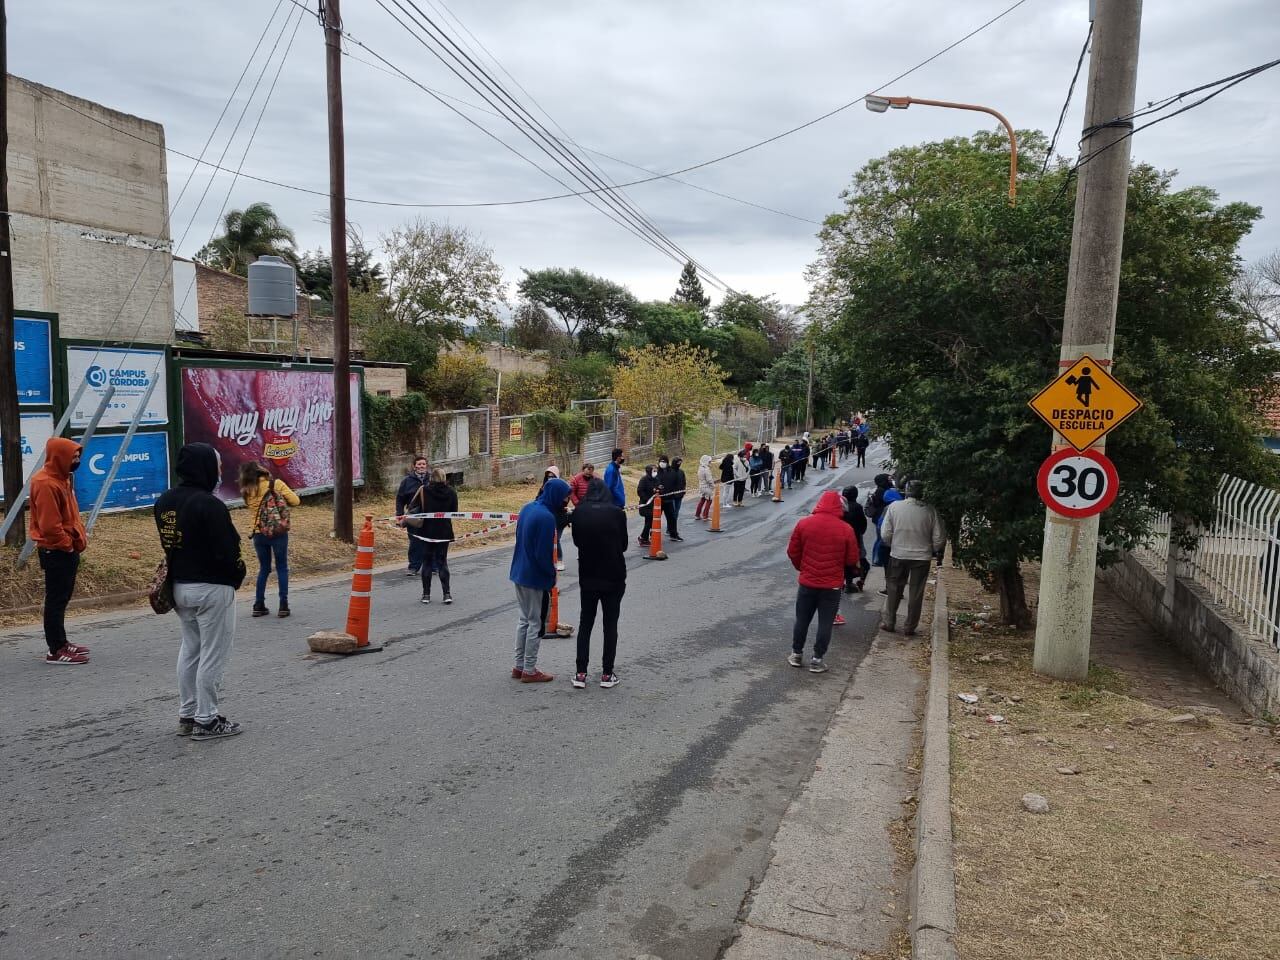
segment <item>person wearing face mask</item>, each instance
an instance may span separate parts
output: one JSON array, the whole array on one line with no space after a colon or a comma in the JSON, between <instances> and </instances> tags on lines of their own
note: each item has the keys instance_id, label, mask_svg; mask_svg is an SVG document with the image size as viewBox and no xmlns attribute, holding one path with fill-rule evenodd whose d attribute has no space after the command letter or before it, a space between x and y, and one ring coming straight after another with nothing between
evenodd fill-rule
<instances>
[{"instance_id":1,"label":"person wearing face mask","mask_svg":"<svg viewBox=\"0 0 1280 960\"><path fill-rule=\"evenodd\" d=\"M79 467L83 450L81 445L67 438L55 437L47 441L45 466L32 477L29 498L29 536L36 545L40 566L45 576L45 592L43 626L48 652L44 661L49 664L68 665L85 664L89 659L89 648L68 642L65 629L65 611L74 591L81 553L87 548L87 536L81 520L71 475Z\"/></svg>"},{"instance_id":2,"label":"person wearing face mask","mask_svg":"<svg viewBox=\"0 0 1280 960\"><path fill-rule=\"evenodd\" d=\"M637 486L638 512L644 520L644 524L638 540L639 545L648 545L650 541L650 533L653 522L653 505L651 501L654 495L660 491L660 483L656 466L650 464L645 467L644 474L639 481Z\"/></svg>"},{"instance_id":3,"label":"person wearing face mask","mask_svg":"<svg viewBox=\"0 0 1280 960\"><path fill-rule=\"evenodd\" d=\"M407 514L426 512L422 506L426 487L429 481L428 459L420 455L415 457L408 475L402 479L396 494L395 513L398 518ZM407 529L408 537L408 564L406 572L407 577L418 575L424 559L426 543L412 534L420 529L425 521L416 518L399 520L399 525Z\"/></svg>"},{"instance_id":4,"label":"person wearing face mask","mask_svg":"<svg viewBox=\"0 0 1280 960\"><path fill-rule=\"evenodd\" d=\"M179 449L176 465L179 485L166 491L155 503L153 512L173 588L174 607L181 624L182 638L178 656L177 672L180 696L178 734L200 741L232 736L242 732L241 725L221 714L219 700L222 678L232 649L235 627L235 593L246 577L246 567L241 556L241 542L226 505L213 493L221 480L222 464L217 451L206 443L189 443Z\"/></svg>"},{"instance_id":5,"label":"person wearing face mask","mask_svg":"<svg viewBox=\"0 0 1280 960\"><path fill-rule=\"evenodd\" d=\"M663 490L662 510L667 523L667 535L670 540L678 542L684 541L678 531L678 517L688 480L682 468L683 459L676 457L671 460L669 466L665 468L659 463L659 481Z\"/></svg>"}]
</instances>

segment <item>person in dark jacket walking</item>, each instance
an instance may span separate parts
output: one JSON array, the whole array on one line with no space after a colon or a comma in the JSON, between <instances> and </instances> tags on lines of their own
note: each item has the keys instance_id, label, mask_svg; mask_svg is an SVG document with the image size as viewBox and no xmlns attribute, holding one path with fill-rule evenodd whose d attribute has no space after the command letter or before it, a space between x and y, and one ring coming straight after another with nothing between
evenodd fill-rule
<instances>
[{"instance_id":1,"label":"person in dark jacket walking","mask_svg":"<svg viewBox=\"0 0 1280 960\"><path fill-rule=\"evenodd\" d=\"M656 465L650 464L645 466L643 475L637 485L638 512L645 522L637 542L641 545L648 545L650 541L650 533L654 519L653 512L652 497L660 491L660 483Z\"/></svg>"},{"instance_id":2,"label":"person in dark jacket walking","mask_svg":"<svg viewBox=\"0 0 1280 960\"><path fill-rule=\"evenodd\" d=\"M221 479L221 458L211 445L191 442L178 451L176 470L180 484L161 495L154 505L153 512L173 588L174 608L181 622L182 638L176 666L180 696L178 734L200 741L235 735L243 731L241 725L220 714L219 696L222 679L232 649L235 626L235 593L246 577L246 567L241 556L240 538L225 504L213 494Z\"/></svg>"},{"instance_id":3,"label":"person in dark jacket walking","mask_svg":"<svg viewBox=\"0 0 1280 960\"><path fill-rule=\"evenodd\" d=\"M409 473L402 480L397 490L395 506L395 513L398 518L408 514L425 512L422 506L422 500L429 477L427 457L416 455ZM423 520L401 520L400 525L405 528L408 535L408 564L406 575L413 576L418 574L425 554L425 543L413 534L416 530L420 532Z\"/></svg>"},{"instance_id":4,"label":"person in dark jacket walking","mask_svg":"<svg viewBox=\"0 0 1280 960\"><path fill-rule=\"evenodd\" d=\"M821 673L827 670L824 660L839 604L845 569L858 564L860 557L857 542L850 527L843 519L844 510L841 495L829 489L822 494L812 514L800 520L792 532L787 550L788 557L799 572L795 620L789 665L799 668L804 665L803 657L808 629L816 613L818 617L817 634L809 667L810 673Z\"/></svg>"},{"instance_id":5,"label":"person in dark jacket walking","mask_svg":"<svg viewBox=\"0 0 1280 960\"><path fill-rule=\"evenodd\" d=\"M511 673L512 677L526 683L551 682L555 677L538 669L537 662L543 631L541 608L543 596L555 585L556 577L553 555L556 533L555 512L565 506L571 492L568 483L555 476L546 480L536 499L523 507L518 516L515 543L509 577L514 585L520 613L516 634L514 663Z\"/></svg>"},{"instance_id":6,"label":"person in dark jacket walking","mask_svg":"<svg viewBox=\"0 0 1280 960\"><path fill-rule=\"evenodd\" d=\"M423 538L424 553L421 570L422 591L421 604L430 604L433 573L438 573L443 594L443 603L452 604L450 577L447 558L449 546L454 539L452 520L441 518L425 519L421 530L411 532L411 536L417 535ZM423 490L423 513L458 512L458 493L446 481L446 475L441 468L431 470L430 481Z\"/></svg>"},{"instance_id":7,"label":"person in dark jacket walking","mask_svg":"<svg viewBox=\"0 0 1280 960\"><path fill-rule=\"evenodd\" d=\"M856 467L865 467L866 453L870 444L869 438L864 433L860 433L853 439L852 444L856 454Z\"/></svg>"},{"instance_id":8,"label":"person in dark jacket walking","mask_svg":"<svg viewBox=\"0 0 1280 960\"><path fill-rule=\"evenodd\" d=\"M846 506L844 518L852 529L858 544L860 557L858 566L846 568L845 575L845 593L851 593L862 591L870 565L866 557L864 539L868 526L868 521L862 506L858 501L858 486L846 486L842 492Z\"/></svg>"},{"instance_id":9,"label":"person in dark jacket walking","mask_svg":"<svg viewBox=\"0 0 1280 960\"><path fill-rule=\"evenodd\" d=\"M628 537L625 512L616 505L601 479L591 479L585 496L575 511L572 536L578 550L581 609L577 638L576 672L571 685L576 688L586 688L590 652L590 637L595 623L597 604L602 612L603 641L601 687L611 688L620 682L615 670L620 605L625 591L627 570L625 559Z\"/></svg>"},{"instance_id":10,"label":"person in dark jacket walking","mask_svg":"<svg viewBox=\"0 0 1280 960\"><path fill-rule=\"evenodd\" d=\"M683 539L678 533L678 517L687 485L687 479L682 467L682 458L677 457L672 459L669 466L664 470L662 461L659 465L659 482L663 490L662 509L666 522L668 539L681 543Z\"/></svg>"}]
</instances>

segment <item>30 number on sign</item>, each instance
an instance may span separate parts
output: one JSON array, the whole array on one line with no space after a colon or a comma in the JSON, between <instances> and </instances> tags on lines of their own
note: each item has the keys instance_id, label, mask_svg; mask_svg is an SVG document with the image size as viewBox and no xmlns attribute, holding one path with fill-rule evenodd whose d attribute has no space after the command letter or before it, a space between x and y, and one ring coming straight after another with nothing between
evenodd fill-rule
<instances>
[{"instance_id":1,"label":"30 number on sign","mask_svg":"<svg viewBox=\"0 0 1280 960\"><path fill-rule=\"evenodd\" d=\"M1053 454L1042 464L1038 474L1037 483L1040 496L1047 507L1064 516L1078 519L1093 516L1104 511L1115 501L1119 487L1118 473L1110 460L1103 454L1092 449L1081 452L1065 448Z\"/></svg>"}]
</instances>

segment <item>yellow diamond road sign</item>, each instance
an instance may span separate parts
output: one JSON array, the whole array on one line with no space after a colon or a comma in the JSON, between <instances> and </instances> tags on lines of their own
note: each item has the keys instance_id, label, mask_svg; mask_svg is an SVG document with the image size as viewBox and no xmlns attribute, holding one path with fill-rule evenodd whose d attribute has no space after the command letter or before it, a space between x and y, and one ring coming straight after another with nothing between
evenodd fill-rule
<instances>
[{"instance_id":1,"label":"yellow diamond road sign","mask_svg":"<svg viewBox=\"0 0 1280 960\"><path fill-rule=\"evenodd\" d=\"M1078 451L1084 451L1142 407L1142 402L1131 393L1100 364L1087 355L1075 362L1028 403L1032 409L1068 443Z\"/></svg>"}]
</instances>

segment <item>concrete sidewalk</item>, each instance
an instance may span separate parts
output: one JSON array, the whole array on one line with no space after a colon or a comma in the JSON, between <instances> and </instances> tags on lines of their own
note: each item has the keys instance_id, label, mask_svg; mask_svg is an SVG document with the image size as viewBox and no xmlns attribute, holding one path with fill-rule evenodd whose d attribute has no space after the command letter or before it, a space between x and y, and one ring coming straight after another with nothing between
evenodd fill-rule
<instances>
[{"instance_id":1,"label":"concrete sidewalk","mask_svg":"<svg viewBox=\"0 0 1280 960\"><path fill-rule=\"evenodd\" d=\"M922 641L881 633L846 690L827 731L812 776L787 809L772 844L770 864L743 909L739 937L724 955L725 960L835 960L884 952L907 921L906 874L895 850L893 827L914 810L903 802L914 793L919 773L910 767L926 680L916 663ZM844 606L877 611L884 600L877 592L883 578L876 570L864 593L845 598ZM872 701L891 706L870 713L865 706ZM929 635L927 620L921 624L921 636Z\"/></svg>"}]
</instances>

